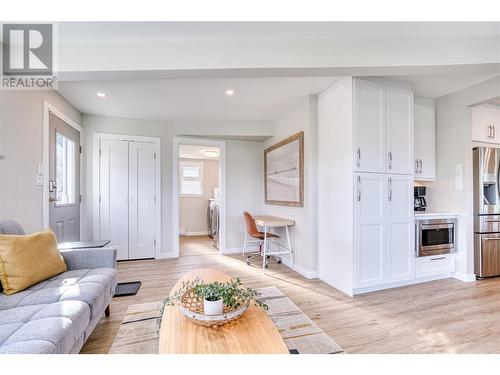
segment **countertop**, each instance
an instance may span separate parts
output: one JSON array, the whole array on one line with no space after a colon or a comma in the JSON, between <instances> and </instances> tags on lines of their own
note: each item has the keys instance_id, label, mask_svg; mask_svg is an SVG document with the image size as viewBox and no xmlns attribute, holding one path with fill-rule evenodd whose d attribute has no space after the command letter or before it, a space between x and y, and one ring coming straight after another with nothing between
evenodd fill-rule
<instances>
[{"instance_id":1,"label":"countertop","mask_svg":"<svg viewBox=\"0 0 500 375\"><path fill-rule=\"evenodd\" d=\"M415 219L419 219L419 218L423 219L432 218L441 218L458 217L459 215L458 213L450 212L430 211L426 211L418 212L420 211L415 211L414 215Z\"/></svg>"}]
</instances>

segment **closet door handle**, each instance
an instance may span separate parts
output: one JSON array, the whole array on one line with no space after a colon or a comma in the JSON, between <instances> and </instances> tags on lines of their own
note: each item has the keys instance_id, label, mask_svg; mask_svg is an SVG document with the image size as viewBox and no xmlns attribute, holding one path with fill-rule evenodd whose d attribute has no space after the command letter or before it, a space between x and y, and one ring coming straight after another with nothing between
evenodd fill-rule
<instances>
[{"instance_id":1,"label":"closet door handle","mask_svg":"<svg viewBox=\"0 0 500 375\"><path fill-rule=\"evenodd\" d=\"M388 201L391 202L392 200L392 178L390 177L388 177Z\"/></svg>"},{"instance_id":2,"label":"closet door handle","mask_svg":"<svg viewBox=\"0 0 500 375\"><path fill-rule=\"evenodd\" d=\"M357 200L358 202L361 201L361 178L358 174L357 179Z\"/></svg>"},{"instance_id":3,"label":"closet door handle","mask_svg":"<svg viewBox=\"0 0 500 375\"><path fill-rule=\"evenodd\" d=\"M357 148L356 155L357 156L356 158L356 162L358 169L360 166L361 152L360 148Z\"/></svg>"},{"instance_id":4,"label":"closet door handle","mask_svg":"<svg viewBox=\"0 0 500 375\"><path fill-rule=\"evenodd\" d=\"M388 169L392 169L392 163L393 159L392 152L388 152Z\"/></svg>"}]
</instances>

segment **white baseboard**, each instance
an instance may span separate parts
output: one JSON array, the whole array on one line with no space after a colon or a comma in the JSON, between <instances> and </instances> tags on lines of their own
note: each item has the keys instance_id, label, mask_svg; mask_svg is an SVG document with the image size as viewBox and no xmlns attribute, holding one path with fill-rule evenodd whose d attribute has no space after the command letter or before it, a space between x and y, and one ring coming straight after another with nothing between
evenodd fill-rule
<instances>
[{"instance_id":1,"label":"white baseboard","mask_svg":"<svg viewBox=\"0 0 500 375\"><path fill-rule=\"evenodd\" d=\"M194 236L198 236L209 235L210 233L210 231L186 231L182 236L187 236L185 237Z\"/></svg>"},{"instance_id":2,"label":"white baseboard","mask_svg":"<svg viewBox=\"0 0 500 375\"><path fill-rule=\"evenodd\" d=\"M471 282L476 281L476 275L474 274L470 274L458 273L456 272L452 274L452 277L461 281L466 282Z\"/></svg>"},{"instance_id":3,"label":"white baseboard","mask_svg":"<svg viewBox=\"0 0 500 375\"><path fill-rule=\"evenodd\" d=\"M236 254L242 254L243 248L229 248L220 253L223 255ZM245 254L248 254L259 251L258 245L257 247L255 247L247 246L246 251L245 249Z\"/></svg>"}]
</instances>

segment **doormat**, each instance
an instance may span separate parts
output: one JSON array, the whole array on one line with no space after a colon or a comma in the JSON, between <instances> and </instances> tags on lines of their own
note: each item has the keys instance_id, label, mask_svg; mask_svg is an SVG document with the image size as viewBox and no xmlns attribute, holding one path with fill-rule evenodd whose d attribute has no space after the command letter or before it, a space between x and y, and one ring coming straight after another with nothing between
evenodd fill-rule
<instances>
[{"instance_id":1,"label":"doormat","mask_svg":"<svg viewBox=\"0 0 500 375\"><path fill-rule=\"evenodd\" d=\"M135 282L118 283L116 287L115 292L113 297L118 297L136 295L142 283L141 281L133 281Z\"/></svg>"},{"instance_id":2,"label":"doormat","mask_svg":"<svg viewBox=\"0 0 500 375\"><path fill-rule=\"evenodd\" d=\"M329 336L316 325L313 321L276 287L260 288L261 298L269 307L268 314L281 335L291 354L334 354L343 353L342 348ZM111 354L158 354L159 337L158 336L160 320L160 310L162 306L162 301L150 303L130 305L127 311L109 352Z\"/></svg>"}]
</instances>

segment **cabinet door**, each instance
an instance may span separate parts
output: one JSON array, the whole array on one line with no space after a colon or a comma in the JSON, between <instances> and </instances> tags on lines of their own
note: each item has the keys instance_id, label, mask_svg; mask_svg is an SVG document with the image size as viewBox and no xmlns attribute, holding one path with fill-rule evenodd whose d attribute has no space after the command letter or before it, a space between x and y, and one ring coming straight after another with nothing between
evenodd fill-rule
<instances>
[{"instance_id":1,"label":"cabinet door","mask_svg":"<svg viewBox=\"0 0 500 375\"><path fill-rule=\"evenodd\" d=\"M486 106L481 106L473 107L472 112L472 138L474 141L494 143L500 143L500 110L493 107L484 105Z\"/></svg>"},{"instance_id":2,"label":"cabinet door","mask_svg":"<svg viewBox=\"0 0 500 375\"><path fill-rule=\"evenodd\" d=\"M355 250L354 255L354 262L355 268L354 272L355 288L361 288L379 285L384 283L386 272L384 263L386 247L386 223L387 193L387 175L366 173L355 175L355 205L355 217L354 246Z\"/></svg>"},{"instance_id":3,"label":"cabinet door","mask_svg":"<svg viewBox=\"0 0 500 375\"><path fill-rule=\"evenodd\" d=\"M414 137L415 165L414 176L416 180L435 180L435 111L433 103L421 100L420 98L415 98L414 111L415 111L414 122Z\"/></svg>"},{"instance_id":4,"label":"cabinet door","mask_svg":"<svg viewBox=\"0 0 500 375\"><path fill-rule=\"evenodd\" d=\"M387 175L387 199L388 203L387 222L387 259L386 257L388 275L387 282L395 282L413 279L415 272L415 253L414 248L415 244L414 229L413 194L413 176L397 175Z\"/></svg>"},{"instance_id":5,"label":"cabinet door","mask_svg":"<svg viewBox=\"0 0 500 375\"><path fill-rule=\"evenodd\" d=\"M354 128L355 150L354 160L355 170L361 172L377 172L381 173L385 172L385 87L379 84L356 79L354 90L355 95L354 106Z\"/></svg>"},{"instance_id":6,"label":"cabinet door","mask_svg":"<svg viewBox=\"0 0 500 375\"><path fill-rule=\"evenodd\" d=\"M98 233L94 233L94 239L110 240L110 246L117 248L117 259L122 260L129 259L129 245L128 247L129 224L127 219L129 214L129 206L128 202L129 196L129 153L128 148L129 142L124 140L102 139L100 143L99 172L99 202Z\"/></svg>"},{"instance_id":7,"label":"cabinet door","mask_svg":"<svg viewBox=\"0 0 500 375\"><path fill-rule=\"evenodd\" d=\"M155 168L156 164L154 143L146 142L136 142L130 142L130 147L129 158L130 162L129 177L129 192L130 196L129 211L129 259L135 259L154 258L155 254L155 233L156 229L155 220L155 191L156 177Z\"/></svg>"},{"instance_id":8,"label":"cabinet door","mask_svg":"<svg viewBox=\"0 0 500 375\"><path fill-rule=\"evenodd\" d=\"M386 87L386 141L387 165L386 172L389 173L414 175L414 145L413 138L414 134L413 127L414 122L413 115L413 109L414 103L412 91L391 87Z\"/></svg>"}]
</instances>

